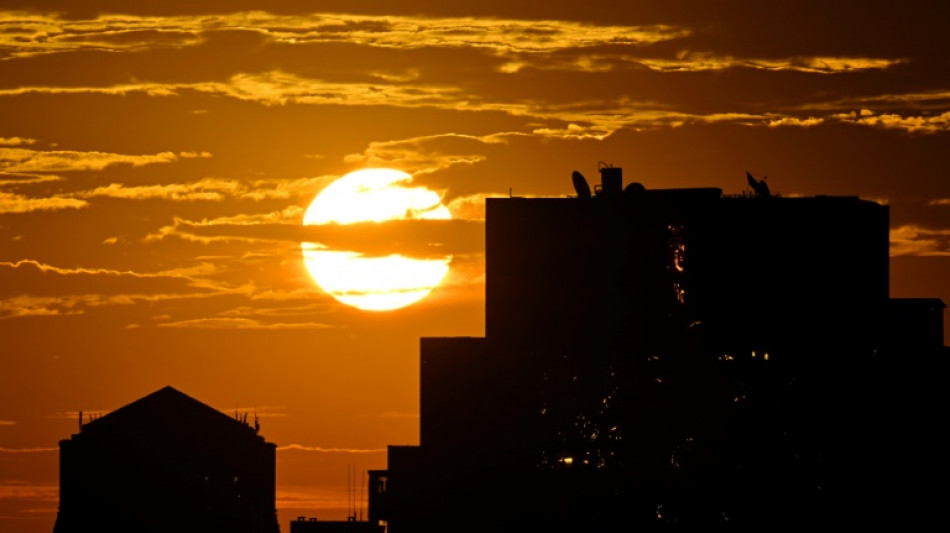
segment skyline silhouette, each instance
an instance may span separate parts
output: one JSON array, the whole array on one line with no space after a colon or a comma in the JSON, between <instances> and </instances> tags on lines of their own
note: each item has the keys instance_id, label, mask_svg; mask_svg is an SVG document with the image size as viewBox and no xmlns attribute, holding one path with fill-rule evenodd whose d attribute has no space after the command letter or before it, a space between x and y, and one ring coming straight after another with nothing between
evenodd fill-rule
<instances>
[{"instance_id":1,"label":"skyline silhouette","mask_svg":"<svg viewBox=\"0 0 950 533\"><path fill-rule=\"evenodd\" d=\"M101 416L168 384L225 413L256 411L269 441L276 443L276 505L282 529L300 516L340 522L348 518L347 469L385 471L388 445L420 445L420 338L491 337L486 317L486 199L575 197L571 174L576 169L596 199L600 162L623 168L622 188L640 182L644 191L721 188L723 197L755 195L749 176L779 199L853 196L888 207L887 292L895 298L888 322L903 316L906 331L943 316L944 345L949 341L950 317L933 306L950 300L950 162L946 155L950 116L943 41L950 12L928 0L909 0L898 5L817 1L624 3L612 1L518 3L487 0L478 3L272 0L169 0L159 4L93 0L6 0L0 8L0 421L0 532L49 533L55 525L59 495L59 441L75 433L78 414ZM725 274L739 287L779 285L777 291L796 292L757 261ZM405 172L394 183L333 194L354 171ZM372 275L361 267L395 255L432 267L427 282L390 258ZM742 249L742 236L771 239L754 214L729 245ZM782 327L778 311L750 317L759 332ZM362 283L341 284L341 276L364 270ZM543 264L535 271L542 275L561 266ZM919 335L935 336L931 323Z\"/></svg>"},{"instance_id":2,"label":"skyline silhouette","mask_svg":"<svg viewBox=\"0 0 950 533\"><path fill-rule=\"evenodd\" d=\"M824 527L922 527L942 517L938 492L906 470L908 460L929 443L948 398L938 383L949 351L943 344L943 303L937 299L891 300L888 291L888 207L854 197L781 198L756 181L753 195L728 196L714 188L651 190L636 182L622 188L621 168L601 166L602 183L591 188L575 170L576 198L489 198L486 213L486 336L421 339L420 445L389 447L387 470L377 473L369 517L386 522L391 533L451 531L614 531L619 525L645 531L721 529L743 531ZM947 466L934 463L932 475L945 475Z\"/></svg>"},{"instance_id":3,"label":"skyline silhouette","mask_svg":"<svg viewBox=\"0 0 950 533\"><path fill-rule=\"evenodd\" d=\"M622 169L601 165L602 182L591 189L579 171L572 174L577 197L491 199L486 209L486 336L420 338L420 444L388 446L386 470L369 470L365 522L354 513L343 522L301 516L287 524L292 533L344 531L428 532L501 530L609 531L621 523L647 530L710 528L740 530L812 526L851 527L924 525L939 517L938 495L904 468L912 453L926 446L936 430L928 425L948 403L937 382L950 351L942 344L944 303L938 299L891 299L888 290L888 207L854 197L781 198L747 175L755 194L727 196L716 188L650 190L636 182L623 187ZM60 442L60 505L54 533L97 530L279 532L276 504L276 445L262 439L258 420L228 416L167 386L114 412L80 421L80 432ZM909 517L905 505L927 503ZM933 474L944 472L947 465L931 464Z\"/></svg>"}]
</instances>

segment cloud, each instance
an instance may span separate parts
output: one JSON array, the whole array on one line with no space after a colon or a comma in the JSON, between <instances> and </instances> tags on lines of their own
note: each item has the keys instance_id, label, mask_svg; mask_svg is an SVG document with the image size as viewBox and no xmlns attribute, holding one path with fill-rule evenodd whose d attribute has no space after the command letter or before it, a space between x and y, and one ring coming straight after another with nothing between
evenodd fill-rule
<instances>
[{"instance_id":1,"label":"cloud","mask_svg":"<svg viewBox=\"0 0 950 533\"><path fill-rule=\"evenodd\" d=\"M480 48L499 54L514 52L542 52L607 44L640 46L686 37L691 33L685 28L666 25L631 26L597 25L555 20L530 20L462 17L382 16L324 13L285 15L256 11L195 16L160 16L102 15L94 19L65 19L56 15L0 13L0 50L6 57L24 57L81 50L140 51L144 49L192 46L202 43L207 33L228 30L255 31L271 42L290 45L337 42L376 47L408 49L425 48Z\"/></svg>"},{"instance_id":2,"label":"cloud","mask_svg":"<svg viewBox=\"0 0 950 533\"><path fill-rule=\"evenodd\" d=\"M157 327L188 329L219 329L228 330L232 329L249 330L296 330L319 329L327 329L337 327L330 324L309 322L293 323L266 323L247 318L212 317L161 323Z\"/></svg>"},{"instance_id":3,"label":"cloud","mask_svg":"<svg viewBox=\"0 0 950 533\"><path fill-rule=\"evenodd\" d=\"M99 197L139 200L152 199L163 199L175 201L221 201L227 196L235 196L243 187L235 181L209 178L205 178L196 182L188 183L178 183L162 185L151 185L125 186L124 184L114 183L91 190L73 193L72 196L85 199Z\"/></svg>"},{"instance_id":4,"label":"cloud","mask_svg":"<svg viewBox=\"0 0 950 533\"><path fill-rule=\"evenodd\" d=\"M49 182L62 181L65 179L57 175L45 174L23 173L7 172L0 171L0 187L5 186L16 186Z\"/></svg>"},{"instance_id":5,"label":"cloud","mask_svg":"<svg viewBox=\"0 0 950 533\"><path fill-rule=\"evenodd\" d=\"M379 223L365 222L351 224L301 225L299 219L296 224L278 223L234 224L176 219L173 228L163 228L153 240L173 235L188 241L207 243L214 242L281 242L292 243L295 248L302 242L318 243L322 248L356 252L371 256L384 256L398 253L407 256L420 258L436 256L441 257L458 253L475 253L484 248L484 224L477 220L391 220Z\"/></svg>"},{"instance_id":6,"label":"cloud","mask_svg":"<svg viewBox=\"0 0 950 533\"><path fill-rule=\"evenodd\" d=\"M802 119L793 117L783 117L783 118L771 120L767 123L769 127L791 126L807 127L814 126L824 123L825 119L814 117L810 117Z\"/></svg>"},{"instance_id":7,"label":"cloud","mask_svg":"<svg viewBox=\"0 0 950 533\"><path fill-rule=\"evenodd\" d=\"M278 446L277 451L300 451L324 453L360 454L385 453L387 448L362 449L356 448L331 448L308 446L297 444L288 444L290 445Z\"/></svg>"},{"instance_id":8,"label":"cloud","mask_svg":"<svg viewBox=\"0 0 950 533\"><path fill-rule=\"evenodd\" d=\"M20 296L0 299L0 320L26 317L75 315L82 314L83 310L78 308L78 303L75 297L41 297Z\"/></svg>"},{"instance_id":9,"label":"cloud","mask_svg":"<svg viewBox=\"0 0 950 533\"><path fill-rule=\"evenodd\" d=\"M484 143L502 142L505 137L525 135L566 139L603 139L622 129L642 130L728 122L751 126L783 125L808 127L821 118L776 112L752 113L729 111L705 113L689 113L672 109L667 105L621 97L607 100L593 99L562 104L520 99L509 101L488 98L484 94L449 85L382 83L350 83L330 82L272 69L268 72L236 74L226 81L183 84L142 83L100 87L24 87L0 90L0 95L35 93L90 93L124 95L138 92L155 96L167 97L193 92L212 94L272 106L294 104L306 105L375 106L442 109L457 112L492 112L529 119L538 124L527 131L502 132L479 136L447 133L435 137L477 140ZM458 164L475 164L485 159L482 154L470 151L414 152L408 149L413 143L430 141L426 136L372 143L363 153L348 154L345 161L369 164L399 164L417 172L431 172ZM287 185L291 192L278 189L271 191L261 187L244 193L250 198L276 198L293 195L294 185ZM123 157L130 158L140 157L140 165L176 155L171 153ZM106 156L94 160L101 164L115 164L125 160ZM38 161L27 167L58 168L55 157L47 167ZM297 182L298 188L306 188L310 182ZM22 157L33 151L24 150ZM848 117L838 116L839 121Z\"/></svg>"},{"instance_id":10,"label":"cloud","mask_svg":"<svg viewBox=\"0 0 950 533\"><path fill-rule=\"evenodd\" d=\"M80 267L76 268L59 267L31 259L25 259L14 262L6 261L0 261L0 266L15 269L35 269L45 274L50 273L67 276L74 275L88 275L125 276L137 278L174 277L191 277L197 274L206 274L212 272L214 267L207 263L198 266L168 270L155 273L143 273L126 270L122 271L113 269Z\"/></svg>"},{"instance_id":11,"label":"cloud","mask_svg":"<svg viewBox=\"0 0 950 533\"><path fill-rule=\"evenodd\" d=\"M862 109L860 113L856 112L837 114L833 117L843 122L886 129L895 129L902 130L908 133L916 133L929 134L950 131L950 110L937 115L928 115L906 116L894 113L876 114L871 110Z\"/></svg>"},{"instance_id":12,"label":"cloud","mask_svg":"<svg viewBox=\"0 0 950 533\"><path fill-rule=\"evenodd\" d=\"M699 53L681 54L675 59L649 58L631 58L630 60L653 70L678 72L720 70L740 68L774 71L795 71L811 73L827 74L886 69L905 62L905 59L897 59L821 56L807 56L773 59L739 58Z\"/></svg>"},{"instance_id":13,"label":"cloud","mask_svg":"<svg viewBox=\"0 0 950 533\"><path fill-rule=\"evenodd\" d=\"M866 96L854 96L822 102L812 102L799 107L802 109L849 110L860 108L871 111L872 107L876 111L899 108L925 110L944 109L950 102L950 91L944 90L927 91L900 93L889 93Z\"/></svg>"},{"instance_id":14,"label":"cloud","mask_svg":"<svg viewBox=\"0 0 950 533\"><path fill-rule=\"evenodd\" d=\"M4 420L0 420L0 426L11 426L16 424L16 421Z\"/></svg>"},{"instance_id":15,"label":"cloud","mask_svg":"<svg viewBox=\"0 0 950 533\"><path fill-rule=\"evenodd\" d=\"M6 448L0 447L0 453L14 454L29 453L39 453L56 452L60 449L56 447L48 447L26 448ZM0 490L2 490L2 485L0 485Z\"/></svg>"},{"instance_id":16,"label":"cloud","mask_svg":"<svg viewBox=\"0 0 950 533\"><path fill-rule=\"evenodd\" d=\"M125 164L137 167L152 164L173 162L185 158L197 158L212 157L208 152L163 152L155 154L130 155L95 151L91 152L73 151L41 151L23 148L0 148L0 171L15 172L54 172L96 170L102 170L112 165Z\"/></svg>"},{"instance_id":17,"label":"cloud","mask_svg":"<svg viewBox=\"0 0 950 533\"><path fill-rule=\"evenodd\" d=\"M950 229L930 229L912 225L904 225L890 231L890 253L892 257L909 255L914 256L950 256Z\"/></svg>"},{"instance_id":18,"label":"cloud","mask_svg":"<svg viewBox=\"0 0 950 533\"><path fill-rule=\"evenodd\" d=\"M27 213L39 211L47 211L67 209L76 209L83 208L88 206L88 202L80 199L57 196L51 197L42 197L38 198L0 191L0 214L13 213Z\"/></svg>"},{"instance_id":19,"label":"cloud","mask_svg":"<svg viewBox=\"0 0 950 533\"><path fill-rule=\"evenodd\" d=\"M395 140L370 142L366 149L361 153L352 153L344 157L344 162L357 163L374 167L396 167L415 175L425 174L447 169L456 165L471 165L483 161L486 157L482 154L476 152L482 145L504 143L506 136L522 134L512 133L498 133L480 136L451 133L421 136Z\"/></svg>"},{"instance_id":20,"label":"cloud","mask_svg":"<svg viewBox=\"0 0 950 533\"><path fill-rule=\"evenodd\" d=\"M772 71L789 71L820 74L834 74L873 70L883 70L906 62L906 59L896 59L863 57L801 56L783 58L764 58L723 56L707 52L678 52L675 57L650 57L625 48L616 48L609 53L599 52L593 53L580 49L574 50L574 54L567 53L558 55L511 54L509 60L498 68L500 72L515 73L527 68L550 70L589 72L608 72L632 67L665 73L720 71L731 69L742 69Z\"/></svg>"},{"instance_id":21,"label":"cloud","mask_svg":"<svg viewBox=\"0 0 950 533\"><path fill-rule=\"evenodd\" d=\"M36 142L34 139L17 137L0 137L0 146L11 146L30 145Z\"/></svg>"}]
</instances>

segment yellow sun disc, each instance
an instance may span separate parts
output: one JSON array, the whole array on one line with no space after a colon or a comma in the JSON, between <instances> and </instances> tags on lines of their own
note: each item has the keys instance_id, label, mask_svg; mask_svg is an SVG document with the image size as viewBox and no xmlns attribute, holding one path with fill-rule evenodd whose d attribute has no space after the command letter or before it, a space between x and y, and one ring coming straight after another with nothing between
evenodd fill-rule
<instances>
[{"instance_id":1,"label":"yellow sun disc","mask_svg":"<svg viewBox=\"0 0 950 533\"><path fill-rule=\"evenodd\" d=\"M381 257L366 257L355 251L331 250L317 243L304 242L301 247L305 264L311 276L320 288L342 303L364 310L379 311L398 309L414 303L425 297L438 285L448 272L451 256L434 259L413 259L396 253ZM303 225L347 224L362 222L384 223L388 220L427 219L451 219L450 211L442 204L438 194L424 187L411 187L412 177L404 172L388 169L364 169L347 174L326 187L312 202L304 216Z\"/></svg>"}]
</instances>

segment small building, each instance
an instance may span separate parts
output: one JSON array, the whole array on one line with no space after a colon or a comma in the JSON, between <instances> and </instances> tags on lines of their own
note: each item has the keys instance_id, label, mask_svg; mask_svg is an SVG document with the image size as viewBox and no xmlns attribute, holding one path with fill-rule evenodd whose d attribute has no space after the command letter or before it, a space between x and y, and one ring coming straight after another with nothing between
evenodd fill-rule
<instances>
[{"instance_id":1,"label":"small building","mask_svg":"<svg viewBox=\"0 0 950 533\"><path fill-rule=\"evenodd\" d=\"M80 414L80 432L60 442L60 503L54 533L177 532L279 533L275 502L276 444L268 442L259 434L259 425L229 416L171 387L166 387L90 422L84 424Z\"/></svg>"}]
</instances>

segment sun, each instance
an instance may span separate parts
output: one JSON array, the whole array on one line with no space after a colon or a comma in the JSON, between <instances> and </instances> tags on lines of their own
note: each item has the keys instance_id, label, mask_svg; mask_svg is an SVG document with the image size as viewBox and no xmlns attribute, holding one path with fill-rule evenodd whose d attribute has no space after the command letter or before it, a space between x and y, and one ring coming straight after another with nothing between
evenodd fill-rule
<instances>
[{"instance_id":1,"label":"sun","mask_svg":"<svg viewBox=\"0 0 950 533\"><path fill-rule=\"evenodd\" d=\"M448 273L451 256L425 259L410 258L396 253L385 256L368 257L359 252L342 250L330 250L325 245L304 241L301 246L305 265L317 285L341 303L368 311L386 311L406 307L426 297ZM304 215L303 225L351 224L362 222L384 223L389 220L423 219L440 220L451 219L451 215L438 194L424 187L411 186L412 176L397 170L381 168L371 168L351 172L331 183L314 199Z\"/></svg>"}]
</instances>

